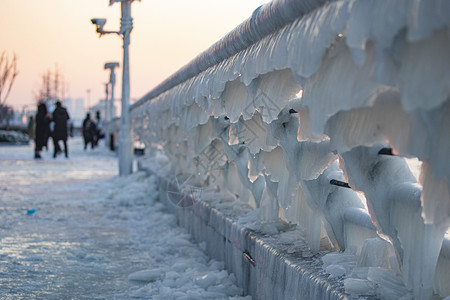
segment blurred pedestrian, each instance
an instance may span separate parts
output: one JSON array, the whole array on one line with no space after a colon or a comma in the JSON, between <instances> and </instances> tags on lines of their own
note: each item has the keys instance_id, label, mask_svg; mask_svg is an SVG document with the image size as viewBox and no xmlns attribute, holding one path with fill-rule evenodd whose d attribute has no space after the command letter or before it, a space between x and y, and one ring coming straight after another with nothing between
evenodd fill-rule
<instances>
[{"instance_id":1,"label":"blurred pedestrian","mask_svg":"<svg viewBox=\"0 0 450 300\"><path fill-rule=\"evenodd\" d=\"M102 121L100 115L100 111L96 111L96 121L97 131L95 139L95 146L97 146L99 141L102 137L103 133L102 130L103 126Z\"/></svg>"},{"instance_id":2,"label":"blurred pedestrian","mask_svg":"<svg viewBox=\"0 0 450 300\"><path fill-rule=\"evenodd\" d=\"M52 137L53 143L54 141L54 135L55 123L52 118L49 125L50 133L49 131L49 136ZM61 151L61 149L59 143L54 144L54 153L55 151L58 155ZM48 151L48 147L47 145L47 149Z\"/></svg>"},{"instance_id":3,"label":"blurred pedestrian","mask_svg":"<svg viewBox=\"0 0 450 300\"><path fill-rule=\"evenodd\" d=\"M56 101L56 107L53 113L53 117L52 119L54 123L53 139L54 145L54 153L53 157L56 158L59 149L61 149L59 145L59 141L63 141L65 156L68 159L68 148L67 144L68 134L68 128L67 124L70 117L66 109L62 106L60 101Z\"/></svg>"},{"instance_id":4,"label":"blurred pedestrian","mask_svg":"<svg viewBox=\"0 0 450 300\"><path fill-rule=\"evenodd\" d=\"M72 120L70 120L68 121L69 127L69 135L72 139L74 135L74 125Z\"/></svg>"},{"instance_id":5,"label":"blurred pedestrian","mask_svg":"<svg viewBox=\"0 0 450 300\"><path fill-rule=\"evenodd\" d=\"M27 133L29 137L30 140L35 140L35 125L36 127L35 121L33 116L29 116L29 121L27 127Z\"/></svg>"},{"instance_id":6,"label":"blurred pedestrian","mask_svg":"<svg viewBox=\"0 0 450 300\"><path fill-rule=\"evenodd\" d=\"M84 140L84 150L86 150L89 143L91 144L91 148L92 150L95 146L95 141L97 134L97 127L95 123L91 118L90 113L87 113L82 125L82 132Z\"/></svg>"},{"instance_id":7,"label":"blurred pedestrian","mask_svg":"<svg viewBox=\"0 0 450 300\"><path fill-rule=\"evenodd\" d=\"M41 159L40 153L45 145L48 139L49 133L49 126L51 118L51 115L48 113L46 103L39 103L35 120L35 152L34 159Z\"/></svg>"}]
</instances>

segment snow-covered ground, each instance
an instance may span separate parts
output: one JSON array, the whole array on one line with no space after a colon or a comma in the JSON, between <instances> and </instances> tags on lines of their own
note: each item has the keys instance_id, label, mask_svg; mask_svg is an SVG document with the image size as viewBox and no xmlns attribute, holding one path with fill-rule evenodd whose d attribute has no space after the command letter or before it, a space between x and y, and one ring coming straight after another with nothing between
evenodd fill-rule
<instances>
[{"instance_id":1,"label":"snow-covered ground","mask_svg":"<svg viewBox=\"0 0 450 300\"><path fill-rule=\"evenodd\" d=\"M190 235L177 225L174 216L167 213L164 206L157 201L158 195L155 179L138 172L124 178L117 177L117 158L102 145L94 150L83 151L80 137L69 141L69 160L63 157L51 158L52 153L43 151L43 160L33 160L33 146L0 146L0 299L126 299L130 298L153 299L241 299L242 290L236 286L234 276L223 269L223 264L208 258L200 245L192 244Z\"/></svg>"}]
</instances>

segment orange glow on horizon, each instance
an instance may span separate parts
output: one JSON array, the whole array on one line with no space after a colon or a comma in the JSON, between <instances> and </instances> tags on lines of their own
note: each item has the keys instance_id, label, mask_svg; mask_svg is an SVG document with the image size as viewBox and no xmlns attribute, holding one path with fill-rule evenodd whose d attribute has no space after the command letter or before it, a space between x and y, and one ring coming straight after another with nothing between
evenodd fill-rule
<instances>
[{"instance_id":1,"label":"orange glow on horizon","mask_svg":"<svg viewBox=\"0 0 450 300\"><path fill-rule=\"evenodd\" d=\"M104 30L118 30L120 26L120 4L109 6L107 0L96 1L84 0L70 1L52 0L40 1L18 0L2 0L0 6L0 50L17 54L19 72L6 104L18 109L25 105L35 105L32 94L40 88L42 74L48 70L54 70L57 63L66 83L67 96L73 99L86 97L86 90L91 89L90 104L94 104L105 97L104 84L109 78L109 73L102 68L107 61L122 61L122 40L115 35L110 35L99 38L95 31L95 26L91 24L90 19L96 17L108 18ZM189 1L176 0L168 2L144 0L139 2L135 1L132 6L132 13L134 28L131 34L130 61L131 99L138 99L249 17L256 8L269 0L249 0L244 2L236 0L218 0L213 2L205 0ZM120 98L121 70L116 70L116 85L115 94Z\"/></svg>"}]
</instances>

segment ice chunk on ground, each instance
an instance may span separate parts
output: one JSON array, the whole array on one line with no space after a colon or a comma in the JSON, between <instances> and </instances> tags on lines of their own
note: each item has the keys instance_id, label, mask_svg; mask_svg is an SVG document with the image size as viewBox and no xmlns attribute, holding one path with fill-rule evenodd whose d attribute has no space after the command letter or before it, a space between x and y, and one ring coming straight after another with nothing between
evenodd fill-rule
<instances>
[{"instance_id":1,"label":"ice chunk on ground","mask_svg":"<svg viewBox=\"0 0 450 300\"><path fill-rule=\"evenodd\" d=\"M160 269L148 269L150 270L146 270L138 271L133 273L128 276L128 280L135 281L151 282L161 278L164 273L164 271Z\"/></svg>"},{"instance_id":2,"label":"ice chunk on ground","mask_svg":"<svg viewBox=\"0 0 450 300\"><path fill-rule=\"evenodd\" d=\"M413 297L409 290L404 286L403 281L401 276L395 274L391 270L384 268L376 267L372 267L368 269L368 279L376 285L376 290L377 296L384 300L409 299L413 299Z\"/></svg>"},{"instance_id":3,"label":"ice chunk on ground","mask_svg":"<svg viewBox=\"0 0 450 300\"><path fill-rule=\"evenodd\" d=\"M352 278L348 278L344 280L344 285L346 293L352 294L363 295L375 295L375 287L373 283L372 283L368 280Z\"/></svg>"},{"instance_id":4,"label":"ice chunk on ground","mask_svg":"<svg viewBox=\"0 0 450 300\"><path fill-rule=\"evenodd\" d=\"M326 267L325 271L330 274L329 278L339 277L345 275L346 271L346 269L341 265L330 265Z\"/></svg>"},{"instance_id":5,"label":"ice chunk on ground","mask_svg":"<svg viewBox=\"0 0 450 300\"><path fill-rule=\"evenodd\" d=\"M197 277L194 281L196 284L204 289L206 289L216 283L218 278L217 277L214 273L207 273L207 274Z\"/></svg>"}]
</instances>

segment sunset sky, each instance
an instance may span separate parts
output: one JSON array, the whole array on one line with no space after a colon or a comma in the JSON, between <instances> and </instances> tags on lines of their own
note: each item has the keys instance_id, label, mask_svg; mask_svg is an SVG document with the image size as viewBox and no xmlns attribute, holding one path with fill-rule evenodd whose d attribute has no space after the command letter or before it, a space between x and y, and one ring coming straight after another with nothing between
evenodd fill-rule
<instances>
[{"instance_id":1,"label":"sunset sky","mask_svg":"<svg viewBox=\"0 0 450 300\"><path fill-rule=\"evenodd\" d=\"M0 0L0 52L6 50L9 55L17 53L19 73L6 104L21 110L26 105L31 109L36 105L32 94L40 89L42 74L48 70L55 71L56 64L66 83L66 96L73 98L87 98L87 90L90 90L90 105L94 104L105 97L104 83L109 80L109 72L103 69L104 62L115 61L122 63L122 40L116 35L106 35L100 39L89 19L96 17L107 18L105 30L118 30L120 26L120 4L109 5L109 0ZM230 31L250 16L253 10L269 0L169 0L165 1L143 0L132 3L132 14L134 26L131 36L130 56L131 98L138 99L162 81ZM117 72L116 96L120 99L121 83L121 68Z\"/></svg>"}]
</instances>

